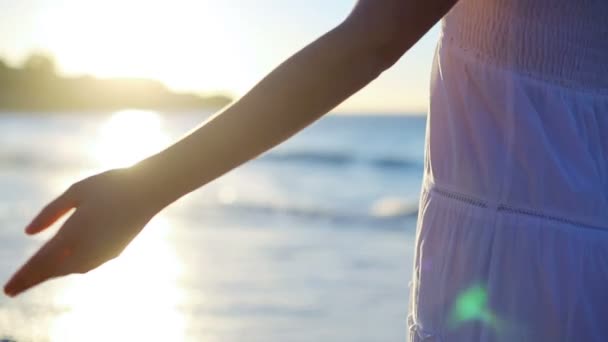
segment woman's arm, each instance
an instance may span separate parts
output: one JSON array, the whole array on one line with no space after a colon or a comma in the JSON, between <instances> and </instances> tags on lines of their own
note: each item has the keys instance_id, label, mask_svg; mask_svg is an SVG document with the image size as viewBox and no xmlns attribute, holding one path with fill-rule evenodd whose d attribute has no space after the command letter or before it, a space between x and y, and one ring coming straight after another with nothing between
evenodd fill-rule
<instances>
[{"instance_id":1,"label":"woman's arm","mask_svg":"<svg viewBox=\"0 0 608 342\"><path fill-rule=\"evenodd\" d=\"M109 171L86 179L77 183L43 209L25 230L32 235L46 228L72 209L76 210L54 237L43 246L13 277L5 287L5 292L13 296L50 278L75 273L84 273L117 256L155 214L170 203L280 143L314 121L370 82L392 65L449 10L456 0L360 0L344 22L290 58L268 75L246 95L169 148L127 169Z\"/></svg>"},{"instance_id":2,"label":"woman's arm","mask_svg":"<svg viewBox=\"0 0 608 342\"><path fill-rule=\"evenodd\" d=\"M341 24L287 60L238 101L213 117L192 133L166 150L140 163L134 169L154 184L149 184L149 189L157 190L163 201L168 203L222 175L242 163L264 152L288 138L326 113L369 83L397 61L453 4L455 0L364 0L359 2L349 17Z\"/></svg>"}]
</instances>

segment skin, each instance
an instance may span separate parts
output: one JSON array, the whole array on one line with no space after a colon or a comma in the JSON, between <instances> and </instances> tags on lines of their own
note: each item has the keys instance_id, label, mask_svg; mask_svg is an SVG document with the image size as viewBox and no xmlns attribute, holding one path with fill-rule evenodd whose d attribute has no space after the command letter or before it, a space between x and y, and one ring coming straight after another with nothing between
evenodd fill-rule
<instances>
[{"instance_id":1,"label":"skin","mask_svg":"<svg viewBox=\"0 0 608 342\"><path fill-rule=\"evenodd\" d=\"M165 150L142 161L130 168L112 170L78 181L43 209L26 228L26 234L35 234L49 227L58 219L72 211L74 212L55 235L17 271L4 287L6 295L14 296L51 278L77 273L85 273L118 256L131 241L157 213L174 201L277 145L313 122L369 83L390 67L442 17L447 13L457 0L359 0L348 18L333 29L288 59L269 74L242 98L215 115L189 134Z\"/></svg>"}]
</instances>

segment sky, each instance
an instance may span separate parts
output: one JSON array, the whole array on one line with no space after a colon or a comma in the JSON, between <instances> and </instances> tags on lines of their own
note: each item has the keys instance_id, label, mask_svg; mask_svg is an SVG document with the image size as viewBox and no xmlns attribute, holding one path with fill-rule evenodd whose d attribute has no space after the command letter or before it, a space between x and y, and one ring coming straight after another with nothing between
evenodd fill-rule
<instances>
[{"instance_id":1,"label":"sky","mask_svg":"<svg viewBox=\"0 0 608 342\"><path fill-rule=\"evenodd\" d=\"M356 0L0 0L0 56L10 64L17 65L31 52L42 52L54 55L61 73L68 75L88 74L100 77L141 77L158 79L177 91L191 91L203 93L222 92L237 96L242 95L282 61L345 19ZM398 63L363 90L338 107L338 111L351 112L424 112L427 107L431 63L439 29L434 26Z\"/></svg>"}]
</instances>

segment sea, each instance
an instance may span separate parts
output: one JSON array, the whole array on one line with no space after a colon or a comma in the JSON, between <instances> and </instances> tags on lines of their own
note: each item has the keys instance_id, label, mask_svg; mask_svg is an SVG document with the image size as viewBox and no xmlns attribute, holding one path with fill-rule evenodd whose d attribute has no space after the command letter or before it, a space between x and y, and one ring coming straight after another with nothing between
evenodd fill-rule
<instances>
[{"instance_id":1,"label":"sea","mask_svg":"<svg viewBox=\"0 0 608 342\"><path fill-rule=\"evenodd\" d=\"M183 198L156 216L120 257L86 274L53 279L13 299L0 295L0 341L106 342L110 341L297 342L304 341L385 342L406 341L407 333L408 292L412 274L414 238L423 168L426 116L369 114L325 116L284 143ZM3 283L33 253L62 226L60 222L38 236L26 236L22 231L31 218L47 203L76 181L103 170L127 166L169 145L205 120L210 113L160 113L151 111L127 110L109 113L0 113L0 279Z\"/></svg>"}]
</instances>

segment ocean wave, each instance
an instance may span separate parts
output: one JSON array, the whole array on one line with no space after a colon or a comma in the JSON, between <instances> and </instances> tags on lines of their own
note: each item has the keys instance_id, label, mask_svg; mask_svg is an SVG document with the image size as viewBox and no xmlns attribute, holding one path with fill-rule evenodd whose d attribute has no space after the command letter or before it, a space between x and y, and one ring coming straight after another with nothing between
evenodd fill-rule
<instances>
[{"instance_id":1,"label":"ocean wave","mask_svg":"<svg viewBox=\"0 0 608 342\"><path fill-rule=\"evenodd\" d=\"M418 160L409 159L401 157L394 157L390 156L380 157L359 156L354 153L325 151L291 151L289 152L271 152L264 155L258 159L258 161L284 163L292 163L327 166L349 166L357 164L370 166L375 168L388 169L419 168L423 166L422 161Z\"/></svg>"},{"instance_id":2,"label":"ocean wave","mask_svg":"<svg viewBox=\"0 0 608 342\"><path fill-rule=\"evenodd\" d=\"M398 157L386 156L382 157L364 156L358 156L356 153L323 151L292 151L290 152L269 152L256 160L260 162L283 164L291 164L302 166L341 167L360 166L365 166L384 170L395 169L399 169L422 168L422 161ZM11 152L0 152L0 166L7 167L32 168L39 168L43 167L60 168L86 167L90 165L90 160L64 157L58 158L52 155L34 154L30 151L26 152L13 151Z\"/></svg>"},{"instance_id":3,"label":"ocean wave","mask_svg":"<svg viewBox=\"0 0 608 342\"><path fill-rule=\"evenodd\" d=\"M285 219L291 221L310 223L320 221L342 226L360 225L378 228L401 228L405 227L403 223L416 218L418 214L418 202L395 198L384 198L375 202L368 208L364 209L354 208L350 210L342 208L312 207L293 205L274 205L270 203L255 203L239 202L209 205L189 210L191 218L198 220L199 218L203 220L211 218L223 220L237 219L239 221L257 218L264 220L273 219Z\"/></svg>"}]
</instances>

